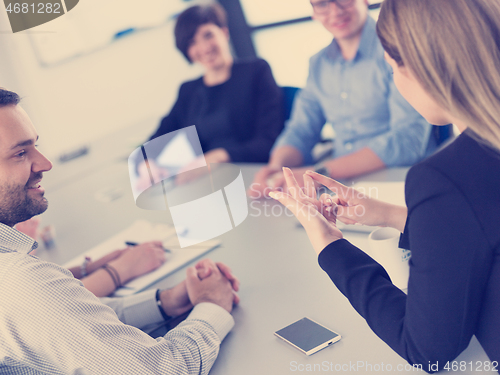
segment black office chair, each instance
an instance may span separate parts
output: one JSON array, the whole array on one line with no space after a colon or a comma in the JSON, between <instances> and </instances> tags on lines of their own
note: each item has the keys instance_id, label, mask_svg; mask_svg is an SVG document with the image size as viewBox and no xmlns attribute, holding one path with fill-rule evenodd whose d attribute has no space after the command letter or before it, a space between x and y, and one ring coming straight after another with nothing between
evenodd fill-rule
<instances>
[{"instance_id":1,"label":"black office chair","mask_svg":"<svg viewBox=\"0 0 500 375\"><path fill-rule=\"evenodd\" d=\"M291 112L293 105L294 100L296 95L300 89L299 87L284 86L282 89L284 101L285 119L285 121L289 119L291 114Z\"/></svg>"},{"instance_id":2,"label":"black office chair","mask_svg":"<svg viewBox=\"0 0 500 375\"><path fill-rule=\"evenodd\" d=\"M436 141L438 147L453 136L453 127L452 123L447 125L439 126L433 125L432 133Z\"/></svg>"}]
</instances>

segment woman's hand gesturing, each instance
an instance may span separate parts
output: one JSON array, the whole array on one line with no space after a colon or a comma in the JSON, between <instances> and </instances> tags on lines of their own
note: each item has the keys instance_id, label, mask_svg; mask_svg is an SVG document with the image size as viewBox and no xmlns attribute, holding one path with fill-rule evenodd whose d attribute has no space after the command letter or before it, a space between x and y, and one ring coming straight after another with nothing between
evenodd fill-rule
<instances>
[{"instance_id":1,"label":"woman's hand gesturing","mask_svg":"<svg viewBox=\"0 0 500 375\"><path fill-rule=\"evenodd\" d=\"M304 189L300 188L292 172L289 168L283 168L284 175L288 188L289 194L282 192L271 192L270 196L280 202L293 213L304 227L313 246L318 255L326 246L332 242L343 238L342 232L336 227L336 205L332 200L328 201L326 197L322 200L318 200L314 182L309 174L304 174ZM331 204L326 205L327 201Z\"/></svg>"}]
</instances>

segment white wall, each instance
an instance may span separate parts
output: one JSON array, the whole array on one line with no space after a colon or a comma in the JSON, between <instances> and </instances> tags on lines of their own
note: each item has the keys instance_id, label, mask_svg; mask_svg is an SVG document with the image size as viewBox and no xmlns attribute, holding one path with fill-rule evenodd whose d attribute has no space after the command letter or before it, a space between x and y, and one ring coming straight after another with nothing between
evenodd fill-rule
<instances>
[{"instance_id":1,"label":"white wall","mask_svg":"<svg viewBox=\"0 0 500 375\"><path fill-rule=\"evenodd\" d=\"M267 29L260 30L253 34L253 39L256 49L257 54L269 62L278 85L284 86L305 87L309 70L309 61L310 57L331 43L333 36L318 22L314 21L310 21Z\"/></svg>"},{"instance_id":2,"label":"white wall","mask_svg":"<svg viewBox=\"0 0 500 375\"><path fill-rule=\"evenodd\" d=\"M34 122L41 137L39 148L51 158L135 124L144 122L145 134L152 132L157 125L160 117L168 112L176 97L180 83L201 74L201 70L188 64L174 46L173 21L154 29L133 34L111 43L90 53L75 57L55 65L42 65L37 57L29 33L40 35L54 35L61 20L90 19L89 27L96 26L83 37L96 40L106 20L113 17L113 7L103 7L91 17L93 10L89 8L106 0L87 0L81 2L67 15L46 24L27 31L12 34L5 10L0 11L0 85L17 92L24 97L22 104ZM331 35L317 22L306 23L263 30L254 34L258 54L269 61L279 85L303 86L306 80L309 57L331 41ZM165 1L172 7L175 0L147 0L151 3ZM131 19L142 19L140 14L132 14ZM60 32L60 40L64 41L65 33ZM305 12L304 7L298 7L297 12ZM302 0L294 0L298 5L303 5ZM279 13L282 8L278 6L274 11ZM181 2L185 7L190 4Z\"/></svg>"},{"instance_id":3,"label":"white wall","mask_svg":"<svg viewBox=\"0 0 500 375\"><path fill-rule=\"evenodd\" d=\"M287 86L304 87L306 83L308 74L310 57L328 45L332 42L333 36L317 21L311 21L259 30L253 34L253 39L257 54L269 62L278 85ZM378 19L379 10L373 10L368 13L376 20ZM311 12L310 5L306 2L304 2L309 12ZM281 3L286 0L274 0L283 7ZM371 4L372 3L379 0L370 0ZM303 16L309 15L304 12ZM276 12L281 8L277 7ZM268 15L263 19L267 19Z\"/></svg>"},{"instance_id":4,"label":"white wall","mask_svg":"<svg viewBox=\"0 0 500 375\"><path fill-rule=\"evenodd\" d=\"M155 118L144 124L152 131L157 125L157 118L168 112L176 97L180 83L199 74L200 70L189 65L175 48L173 36L173 23L125 37L91 53L71 59L58 65L42 66L36 57L28 32L54 32L50 22L29 31L12 34L6 13L1 11L0 19L0 86L16 91L24 98L22 104L32 119L40 135L40 149L50 158L123 128L148 119ZM79 5L71 11L78 12Z\"/></svg>"}]
</instances>

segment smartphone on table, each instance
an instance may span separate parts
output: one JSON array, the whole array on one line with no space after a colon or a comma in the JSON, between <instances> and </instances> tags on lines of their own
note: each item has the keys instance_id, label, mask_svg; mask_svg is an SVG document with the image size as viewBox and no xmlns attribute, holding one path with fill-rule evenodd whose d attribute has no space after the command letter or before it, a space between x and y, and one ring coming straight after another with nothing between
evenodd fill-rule
<instances>
[{"instance_id":1,"label":"smartphone on table","mask_svg":"<svg viewBox=\"0 0 500 375\"><path fill-rule=\"evenodd\" d=\"M282 339L307 355L311 355L328 346L340 340L341 336L337 333L310 319L305 317L275 332L276 336Z\"/></svg>"}]
</instances>

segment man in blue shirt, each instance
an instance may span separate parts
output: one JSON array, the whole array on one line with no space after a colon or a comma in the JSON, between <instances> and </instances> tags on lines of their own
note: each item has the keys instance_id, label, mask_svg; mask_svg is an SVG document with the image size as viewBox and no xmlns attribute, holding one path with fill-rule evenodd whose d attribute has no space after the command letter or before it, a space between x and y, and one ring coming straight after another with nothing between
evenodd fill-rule
<instances>
[{"instance_id":1,"label":"man in blue shirt","mask_svg":"<svg viewBox=\"0 0 500 375\"><path fill-rule=\"evenodd\" d=\"M292 169L296 178L300 182L306 169L319 169L313 165L311 151L320 139L321 131L325 123L330 123L335 131L334 147L331 158L320 166L321 172L335 179L344 179L386 167L412 165L436 149L436 142L431 136L431 126L408 104L395 87L390 66L384 61L384 51L376 35L375 22L368 14L368 0L311 0L314 19L320 22L335 38L332 43L311 58L307 85L296 97L290 119L273 147L269 164L258 172L249 191L250 196L257 198L267 194L271 188L280 188L284 183L281 167L310 166Z\"/></svg>"}]
</instances>

